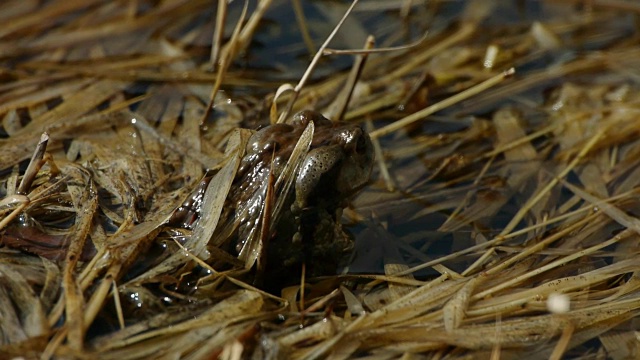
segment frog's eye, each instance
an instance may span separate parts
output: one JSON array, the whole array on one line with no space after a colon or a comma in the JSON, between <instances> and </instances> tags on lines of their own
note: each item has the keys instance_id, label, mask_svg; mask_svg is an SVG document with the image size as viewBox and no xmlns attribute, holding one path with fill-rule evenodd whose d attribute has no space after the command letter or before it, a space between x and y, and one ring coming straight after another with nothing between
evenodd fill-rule
<instances>
[{"instance_id":1,"label":"frog's eye","mask_svg":"<svg viewBox=\"0 0 640 360\"><path fill-rule=\"evenodd\" d=\"M309 121L308 111L301 111L293 116L293 118L290 124L296 127L306 127Z\"/></svg>"},{"instance_id":2,"label":"frog's eye","mask_svg":"<svg viewBox=\"0 0 640 360\"><path fill-rule=\"evenodd\" d=\"M355 128L357 129L347 132L345 132L342 137L346 142L344 148L357 154L365 154L368 150L368 137L361 128Z\"/></svg>"},{"instance_id":3,"label":"frog's eye","mask_svg":"<svg viewBox=\"0 0 640 360\"><path fill-rule=\"evenodd\" d=\"M355 149L358 154L366 153L368 148L367 139L365 134L360 133L357 137L356 143L356 147Z\"/></svg>"}]
</instances>

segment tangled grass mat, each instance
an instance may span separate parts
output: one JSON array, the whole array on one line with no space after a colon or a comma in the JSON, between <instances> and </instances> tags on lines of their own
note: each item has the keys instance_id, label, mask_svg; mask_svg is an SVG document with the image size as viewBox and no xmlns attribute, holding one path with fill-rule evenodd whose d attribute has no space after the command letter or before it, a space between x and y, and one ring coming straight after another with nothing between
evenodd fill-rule
<instances>
[{"instance_id":1,"label":"tangled grass mat","mask_svg":"<svg viewBox=\"0 0 640 360\"><path fill-rule=\"evenodd\" d=\"M640 54L638 24L640 7L635 1L361 1L337 30L349 2L265 0L244 4L195 0L65 1L5 0L0 5L0 166L1 171L0 208L0 357L4 359L206 359L217 358L364 359L543 358L619 359L639 357L637 328L640 311L640 197ZM228 169L250 127L302 109L314 109L333 119L357 123L369 130L377 158L370 181L343 212L342 224L355 240L354 253L347 266L328 276L296 279L283 288L264 291L254 282L256 258L243 262L207 245L215 231L233 173ZM168 218L197 187L206 171L215 176L211 186L220 195L203 204L200 222L191 229L169 226ZM213 266L213 258L235 265L222 270ZM337 35L327 46L320 47L335 27Z\"/></svg>"}]
</instances>

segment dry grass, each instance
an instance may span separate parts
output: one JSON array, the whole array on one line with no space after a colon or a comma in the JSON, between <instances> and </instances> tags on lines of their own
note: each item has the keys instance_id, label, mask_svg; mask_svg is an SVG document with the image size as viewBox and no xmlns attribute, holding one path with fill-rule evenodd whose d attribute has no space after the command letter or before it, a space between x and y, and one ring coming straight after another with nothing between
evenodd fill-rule
<instances>
[{"instance_id":1,"label":"dry grass","mask_svg":"<svg viewBox=\"0 0 640 360\"><path fill-rule=\"evenodd\" d=\"M213 358L524 358L634 358L640 355L637 329L640 312L639 250L640 132L640 56L636 21L640 8L632 1L551 2L472 2L459 12L460 3L436 2L411 6L411 1L363 2L362 12L351 14L333 46L362 47L365 41L349 35L371 32L370 14L386 18L376 26L381 47L410 43L428 29L428 39L391 51L369 54L362 69L341 70L323 61L298 95L278 94L278 107L268 108L283 77L295 83L302 74L295 60L285 67L262 48L294 57L305 45L260 40L275 26L260 20L290 7L289 1L264 1L244 14L235 2L224 21L225 6L202 0L128 1L6 1L0 4L0 93L2 194L0 224L4 246L0 248L0 354L2 358L198 359ZM238 128L257 116L274 121L286 107L315 109L367 124L376 147L377 163L371 183L345 212L345 221L356 222L357 254L345 275L309 280L302 290L296 285L273 295L254 288L243 265L252 265L256 258L229 259L206 248L213 233L229 221L220 216L249 132ZM193 231L165 226L173 211L196 188L206 169L216 173L204 197L205 214ZM303 31L307 48L320 43L331 29L310 18ZM347 6L316 2L327 22L335 25ZM234 270L216 270L211 258L239 264ZM355 84L348 108L344 109L344 84ZM513 66L516 74L504 80L503 72ZM471 87L470 98L454 96Z\"/></svg>"}]
</instances>

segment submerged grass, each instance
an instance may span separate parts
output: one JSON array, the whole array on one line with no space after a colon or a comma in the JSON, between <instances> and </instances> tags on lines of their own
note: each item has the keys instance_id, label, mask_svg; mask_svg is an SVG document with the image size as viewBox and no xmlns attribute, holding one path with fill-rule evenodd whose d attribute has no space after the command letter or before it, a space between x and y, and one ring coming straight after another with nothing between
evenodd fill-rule
<instances>
[{"instance_id":1,"label":"submerged grass","mask_svg":"<svg viewBox=\"0 0 640 360\"><path fill-rule=\"evenodd\" d=\"M252 285L252 272L243 269L259 261L261 242L238 259L213 246L235 227L221 214L250 132L241 127L278 118L270 107L283 77L292 83L303 75L292 49L305 50L301 44L280 44L270 32L295 31L269 19L283 11L303 22L305 15L320 11L325 18L309 17L302 31L307 45L320 42L350 4L296 2L295 14L284 1L261 1L243 16L237 4L215 6L209 1L7 1L0 5L0 90L2 197L0 204L0 353L3 358L199 359L210 358L506 358L636 358L639 354L637 331L640 312L639 127L640 103L637 8L633 2L460 2L438 1L412 5L411 1L367 2L348 17L332 48L366 42L348 35L373 31L370 21L389 24L375 34L386 47L404 38L410 46L369 54L353 72L330 63L333 55L320 59L317 71L331 75L310 77L295 97L286 92L277 96L278 110L306 108L343 115L346 121L367 122L378 158L371 182L344 212L344 222L355 224L356 252L343 274L304 280L301 285L266 292ZM214 175L203 196L202 214L193 230L168 225L173 213L198 185L207 171ZM286 170L273 189L290 186L292 172ZM349 105L333 96L353 87ZM291 166L311 140L306 131ZM279 50L292 57L286 66L274 55ZM280 213L284 199L277 197L270 204ZM411 40L428 30L424 41ZM257 239L266 228L254 229Z\"/></svg>"}]
</instances>

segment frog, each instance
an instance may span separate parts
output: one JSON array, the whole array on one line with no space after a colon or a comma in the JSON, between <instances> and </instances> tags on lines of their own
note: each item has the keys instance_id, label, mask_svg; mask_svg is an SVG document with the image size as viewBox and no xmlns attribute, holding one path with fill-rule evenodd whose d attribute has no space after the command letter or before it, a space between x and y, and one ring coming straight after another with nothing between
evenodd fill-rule
<instances>
[{"instance_id":1,"label":"frog","mask_svg":"<svg viewBox=\"0 0 640 360\"><path fill-rule=\"evenodd\" d=\"M353 248L353 240L343 229L341 223L342 212L351 197L357 193L369 180L374 160L374 153L370 137L359 124L335 122L312 110L305 110L294 115L291 122L267 125L257 129L248 140L239 167L229 191L219 225L214 234L210 247L221 246L219 239L231 239L221 247L233 256L239 256L251 235L259 225L259 218L265 202L266 183L279 177L292 154L299 138L310 122L314 123L314 134L308 150L294 175L294 182L288 193L275 195L285 197L285 204L274 229L267 237L262 257L258 260L266 277L277 278L298 273L304 263L309 277L334 274L340 263ZM202 210L202 200L210 177L206 177L183 205L174 213L174 218L185 227L197 226L197 218Z\"/></svg>"},{"instance_id":2,"label":"frog","mask_svg":"<svg viewBox=\"0 0 640 360\"><path fill-rule=\"evenodd\" d=\"M341 262L353 247L353 240L343 229L341 223L342 211L348 204L349 199L368 183L374 160L374 152L370 137L360 124L335 122L312 110L296 113L289 124L273 124L258 130L250 138L235 181L230 192L231 203L236 209L262 203L264 195L258 190L270 176L277 178L282 171L300 136L310 122L314 123L314 134L308 151L295 174L295 183L289 194L279 194L286 197L284 210L266 247L266 275L277 279L282 275L297 274L303 263L306 267L306 272L310 277L334 274ZM256 223L255 217L258 212L251 209L240 222L238 235L230 250L236 254L240 251L251 229Z\"/></svg>"}]
</instances>

